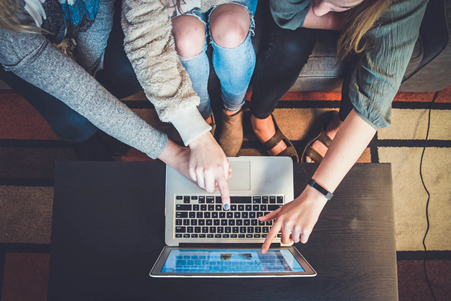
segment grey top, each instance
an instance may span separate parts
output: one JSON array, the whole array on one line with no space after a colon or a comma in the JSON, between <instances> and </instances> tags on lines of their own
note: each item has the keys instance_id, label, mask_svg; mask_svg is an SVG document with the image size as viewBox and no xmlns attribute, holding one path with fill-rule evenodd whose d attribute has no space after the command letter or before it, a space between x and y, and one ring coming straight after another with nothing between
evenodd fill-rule
<instances>
[{"instance_id":1,"label":"grey top","mask_svg":"<svg viewBox=\"0 0 451 301\"><path fill-rule=\"evenodd\" d=\"M74 38L77 42L76 53L76 61L63 54L41 34L32 33L10 32L0 28L0 62L6 71L11 71L23 79L60 100L85 117L97 127L110 135L143 152L152 158L157 158L165 148L168 139L166 135L153 128L140 118L125 105L118 100L99 84L92 75L103 67L103 58L104 52L111 27L114 8L114 0L101 1L95 21L86 32L78 32ZM172 116L178 115L177 119L185 119L178 117L181 115L187 119L190 115L187 111L191 111L200 116L196 107L196 98L183 107L177 109L182 112L178 113L176 109L172 110ZM186 126L184 130L190 132L189 141L211 128L200 118L199 126ZM17 16L22 24L36 25L34 19L22 9Z\"/></svg>"},{"instance_id":2,"label":"grey top","mask_svg":"<svg viewBox=\"0 0 451 301\"><path fill-rule=\"evenodd\" d=\"M387 127L391 125L391 104L399 88L419 34L419 29L426 7L428 0L396 0L382 17L378 20L377 25L367 32L365 38L370 46L363 53L352 75L349 90L349 96L357 114L376 129ZM271 12L276 23L284 28L293 30L303 25L306 16L310 8L310 0L270 0Z\"/></svg>"}]
</instances>

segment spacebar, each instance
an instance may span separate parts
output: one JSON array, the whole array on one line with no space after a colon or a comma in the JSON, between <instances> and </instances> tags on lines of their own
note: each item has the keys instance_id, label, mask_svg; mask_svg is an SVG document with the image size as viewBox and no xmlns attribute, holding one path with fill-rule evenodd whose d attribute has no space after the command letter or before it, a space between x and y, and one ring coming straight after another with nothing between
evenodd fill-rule
<instances>
[{"instance_id":1,"label":"spacebar","mask_svg":"<svg viewBox=\"0 0 451 301\"><path fill-rule=\"evenodd\" d=\"M231 196L231 202L232 204L237 203L250 203L248 204L252 203L252 198L249 196L242 196L244 197L236 196Z\"/></svg>"}]
</instances>

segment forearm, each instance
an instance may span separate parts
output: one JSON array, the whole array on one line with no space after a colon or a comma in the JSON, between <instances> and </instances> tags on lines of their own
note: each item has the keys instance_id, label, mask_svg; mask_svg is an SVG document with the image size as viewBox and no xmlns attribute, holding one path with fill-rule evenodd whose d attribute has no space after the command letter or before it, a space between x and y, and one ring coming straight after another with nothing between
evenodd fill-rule
<instances>
[{"instance_id":1,"label":"forearm","mask_svg":"<svg viewBox=\"0 0 451 301\"><path fill-rule=\"evenodd\" d=\"M335 191L335 190L351 168L359 158L373 137L376 131L372 126L365 121L364 121L353 109L340 127L325 156L312 178L321 185L331 192Z\"/></svg>"},{"instance_id":2,"label":"forearm","mask_svg":"<svg viewBox=\"0 0 451 301\"><path fill-rule=\"evenodd\" d=\"M172 26L169 9L165 7L160 1L150 0L124 0L122 10L122 27L125 35L124 42L125 51L145 92L147 97L154 105L161 120L165 122L171 122L177 129L186 145L202 134L210 130L197 109L199 98L193 89L189 76L183 67L176 52L174 39L171 32Z\"/></svg>"}]
</instances>

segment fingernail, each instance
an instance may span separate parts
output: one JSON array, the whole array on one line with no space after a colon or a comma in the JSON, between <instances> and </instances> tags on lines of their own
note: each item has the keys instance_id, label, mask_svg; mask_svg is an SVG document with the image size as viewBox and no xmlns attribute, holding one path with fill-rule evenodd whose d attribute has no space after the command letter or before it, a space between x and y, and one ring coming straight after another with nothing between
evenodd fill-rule
<instances>
[{"instance_id":1,"label":"fingernail","mask_svg":"<svg viewBox=\"0 0 451 301\"><path fill-rule=\"evenodd\" d=\"M311 163L311 159L309 158L307 158L307 163Z\"/></svg>"},{"instance_id":2,"label":"fingernail","mask_svg":"<svg viewBox=\"0 0 451 301\"><path fill-rule=\"evenodd\" d=\"M225 211L226 210L229 210L229 204L226 203L224 206Z\"/></svg>"}]
</instances>

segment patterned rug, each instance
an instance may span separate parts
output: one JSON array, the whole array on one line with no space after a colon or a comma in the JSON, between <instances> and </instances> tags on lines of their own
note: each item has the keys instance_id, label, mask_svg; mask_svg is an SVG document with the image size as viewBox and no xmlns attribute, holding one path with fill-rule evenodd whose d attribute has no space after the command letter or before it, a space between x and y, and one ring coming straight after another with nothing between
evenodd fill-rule
<instances>
[{"instance_id":1,"label":"patterned rug","mask_svg":"<svg viewBox=\"0 0 451 301\"><path fill-rule=\"evenodd\" d=\"M59 140L43 119L30 105L14 92L0 90L0 295L2 301L46 300L49 257L54 174L55 161L77 160L69 144ZM422 259L424 255L422 241L427 227L425 213L427 196L420 179L419 168L428 125L428 115L435 93L399 93L393 105L393 127L379 131L359 160L362 163L391 163L394 183L396 241L398 253L399 300L433 300L424 276ZM428 250L427 272L437 300L447 300L451 292L449 285L451 278L451 241L450 237L451 221L451 112L451 87L439 92L432 107L429 137L423 161L423 177L427 188L431 194L429 209L430 228L426 241ZM274 114L280 128L301 154L310 133L310 126L323 112L339 108L340 92L318 93L307 93L289 92L280 102ZM174 140L181 141L172 126L159 122L151 104L140 93L123 101L140 116L155 127L164 131ZM265 155L251 129L248 117L245 126L245 140L239 155ZM151 160L133 148L125 157L114 157L118 161L146 161Z\"/></svg>"}]
</instances>

